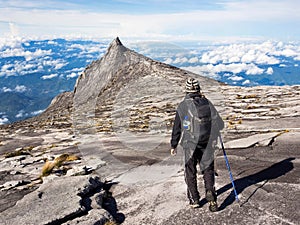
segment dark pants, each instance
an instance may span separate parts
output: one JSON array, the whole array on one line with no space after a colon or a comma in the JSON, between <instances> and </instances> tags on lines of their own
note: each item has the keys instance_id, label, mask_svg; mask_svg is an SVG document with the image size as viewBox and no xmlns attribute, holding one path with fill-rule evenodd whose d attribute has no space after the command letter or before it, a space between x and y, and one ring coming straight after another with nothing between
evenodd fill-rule
<instances>
[{"instance_id":1,"label":"dark pants","mask_svg":"<svg viewBox=\"0 0 300 225\"><path fill-rule=\"evenodd\" d=\"M185 181L187 185L187 194L190 201L193 201L200 200L200 197L197 186L197 164L199 164L201 160L203 153L203 149L199 148L196 148L191 158L187 160L186 164L185 165ZM211 190L214 194L214 185L215 181L214 172L214 162L213 162L203 171L202 172L204 181L205 189L206 191Z\"/></svg>"}]
</instances>

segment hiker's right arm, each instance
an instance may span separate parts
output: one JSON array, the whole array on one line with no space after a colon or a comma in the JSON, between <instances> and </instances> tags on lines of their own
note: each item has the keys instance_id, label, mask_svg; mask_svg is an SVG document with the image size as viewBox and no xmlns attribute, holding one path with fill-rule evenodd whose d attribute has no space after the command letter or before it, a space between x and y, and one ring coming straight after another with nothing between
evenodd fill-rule
<instances>
[{"instance_id":1,"label":"hiker's right arm","mask_svg":"<svg viewBox=\"0 0 300 225\"><path fill-rule=\"evenodd\" d=\"M179 142L181 135L181 122L180 117L178 112L176 112L175 120L174 123L172 133L171 144L171 148L176 149L177 146Z\"/></svg>"}]
</instances>

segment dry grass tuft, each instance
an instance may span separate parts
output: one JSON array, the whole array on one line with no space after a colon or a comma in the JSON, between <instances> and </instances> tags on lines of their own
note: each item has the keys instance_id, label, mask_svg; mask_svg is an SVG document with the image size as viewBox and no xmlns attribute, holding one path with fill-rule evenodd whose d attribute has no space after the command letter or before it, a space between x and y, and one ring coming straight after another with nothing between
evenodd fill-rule
<instances>
[{"instance_id":1,"label":"dry grass tuft","mask_svg":"<svg viewBox=\"0 0 300 225\"><path fill-rule=\"evenodd\" d=\"M260 97L256 94L252 94L244 95L237 94L236 99L248 99L257 98Z\"/></svg>"},{"instance_id":2,"label":"dry grass tuft","mask_svg":"<svg viewBox=\"0 0 300 225\"><path fill-rule=\"evenodd\" d=\"M108 221L103 225L118 225L116 222L112 221Z\"/></svg>"},{"instance_id":3,"label":"dry grass tuft","mask_svg":"<svg viewBox=\"0 0 300 225\"><path fill-rule=\"evenodd\" d=\"M29 146L27 147L21 148L12 152L7 153L3 156L6 158L14 157L22 155L31 155L30 151L34 148L33 146Z\"/></svg>"},{"instance_id":4,"label":"dry grass tuft","mask_svg":"<svg viewBox=\"0 0 300 225\"><path fill-rule=\"evenodd\" d=\"M75 155L69 155L66 160L67 161L75 161L80 159L81 158Z\"/></svg>"},{"instance_id":5,"label":"dry grass tuft","mask_svg":"<svg viewBox=\"0 0 300 225\"><path fill-rule=\"evenodd\" d=\"M65 162L72 161L80 159L78 156L74 155L70 155L66 153L55 158L54 161L46 161L46 162L42 168L42 172L41 177L50 175L54 168L58 168Z\"/></svg>"},{"instance_id":6,"label":"dry grass tuft","mask_svg":"<svg viewBox=\"0 0 300 225\"><path fill-rule=\"evenodd\" d=\"M42 177L50 175L55 166L55 163L54 162L46 161L46 162L42 168L42 173L41 175Z\"/></svg>"}]
</instances>

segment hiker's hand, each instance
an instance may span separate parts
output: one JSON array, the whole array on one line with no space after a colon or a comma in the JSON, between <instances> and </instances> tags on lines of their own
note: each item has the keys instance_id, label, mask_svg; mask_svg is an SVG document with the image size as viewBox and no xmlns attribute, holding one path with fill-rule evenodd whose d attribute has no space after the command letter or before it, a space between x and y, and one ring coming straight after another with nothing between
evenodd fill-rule
<instances>
[{"instance_id":1,"label":"hiker's hand","mask_svg":"<svg viewBox=\"0 0 300 225\"><path fill-rule=\"evenodd\" d=\"M173 147L170 151L171 155L174 156L177 154L177 149L176 148L174 149Z\"/></svg>"}]
</instances>

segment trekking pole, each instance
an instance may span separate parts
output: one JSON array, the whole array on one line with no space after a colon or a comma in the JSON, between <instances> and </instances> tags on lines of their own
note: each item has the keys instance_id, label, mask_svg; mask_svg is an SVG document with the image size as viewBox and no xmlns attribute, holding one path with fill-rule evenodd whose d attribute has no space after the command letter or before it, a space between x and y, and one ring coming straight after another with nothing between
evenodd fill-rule
<instances>
[{"instance_id":1,"label":"trekking pole","mask_svg":"<svg viewBox=\"0 0 300 225\"><path fill-rule=\"evenodd\" d=\"M219 137L221 145L223 152L223 153L225 160L227 168L228 169L230 178L232 185L235 196L236 201L239 202L239 200L237 192L235 186L233 177L231 171L229 163L225 150L221 135L220 133L219 136Z\"/></svg>"}]
</instances>

